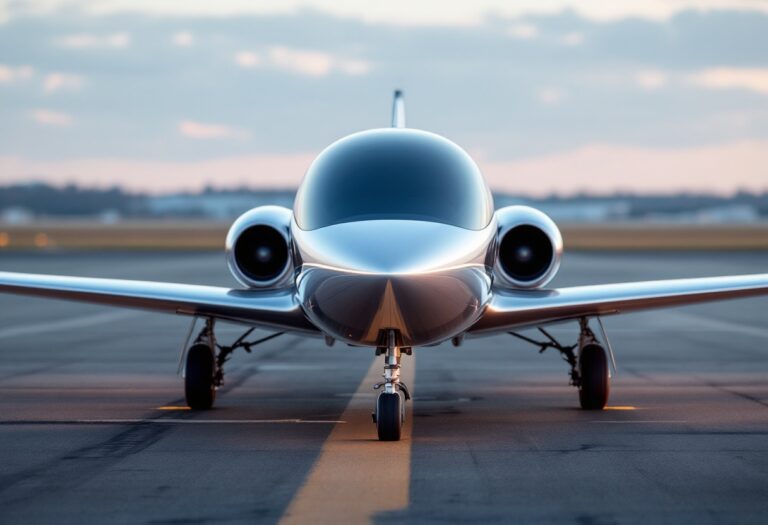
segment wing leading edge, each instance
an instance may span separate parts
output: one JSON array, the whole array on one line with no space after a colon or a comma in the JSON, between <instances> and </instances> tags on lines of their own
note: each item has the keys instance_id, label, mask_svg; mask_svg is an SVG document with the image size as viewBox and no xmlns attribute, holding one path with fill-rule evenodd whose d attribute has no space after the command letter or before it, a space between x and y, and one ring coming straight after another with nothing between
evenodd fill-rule
<instances>
[{"instance_id":1,"label":"wing leading edge","mask_svg":"<svg viewBox=\"0 0 768 525\"><path fill-rule=\"evenodd\" d=\"M481 319L470 329L470 333L491 333L583 317L600 316L728 299L768 295L768 274L655 281L573 287L548 290L514 291L496 291Z\"/></svg>"},{"instance_id":2,"label":"wing leading edge","mask_svg":"<svg viewBox=\"0 0 768 525\"><path fill-rule=\"evenodd\" d=\"M104 279L0 272L0 292L42 297L64 299L99 304L142 309L177 314L202 316L288 330L316 332L316 328L307 320L291 290L233 290L219 287L140 281Z\"/></svg>"}]
</instances>

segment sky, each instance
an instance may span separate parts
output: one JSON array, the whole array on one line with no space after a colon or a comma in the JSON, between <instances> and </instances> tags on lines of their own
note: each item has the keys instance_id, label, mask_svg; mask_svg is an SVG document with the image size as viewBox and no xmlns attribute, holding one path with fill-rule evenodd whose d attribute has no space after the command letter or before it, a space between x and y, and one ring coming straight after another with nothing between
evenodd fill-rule
<instances>
[{"instance_id":1,"label":"sky","mask_svg":"<svg viewBox=\"0 0 768 525\"><path fill-rule=\"evenodd\" d=\"M214 187L289 188L297 186L315 155L335 140L358 130L388 126L393 89L405 90L409 126L440 133L462 146L475 158L493 190L527 195L696 192L721 194L768 189L768 0L581 1L547 0L406 1L232 0L100 0L0 0L0 184L40 181L158 193Z\"/></svg>"}]
</instances>

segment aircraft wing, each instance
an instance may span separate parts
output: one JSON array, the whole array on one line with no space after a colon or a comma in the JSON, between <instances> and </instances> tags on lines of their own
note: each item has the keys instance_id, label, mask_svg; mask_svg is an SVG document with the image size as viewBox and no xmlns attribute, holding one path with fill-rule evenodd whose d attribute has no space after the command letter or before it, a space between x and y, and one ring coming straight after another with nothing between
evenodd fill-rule
<instances>
[{"instance_id":1,"label":"aircraft wing","mask_svg":"<svg viewBox=\"0 0 768 525\"><path fill-rule=\"evenodd\" d=\"M477 334L505 331L583 317L600 316L728 299L768 295L768 274L670 280L584 286L545 290L495 291L492 299L479 321L469 330Z\"/></svg>"},{"instance_id":2,"label":"aircraft wing","mask_svg":"<svg viewBox=\"0 0 768 525\"><path fill-rule=\"evenodd\" d=\"M64 299L113 306L126 307L186 315L208 317L287 330L316 332L317 330L305 317L292 290L235 290L219 287L139 281L76 277L0 272L0 292L42 297Z\"/></svg>"}]
</instances>

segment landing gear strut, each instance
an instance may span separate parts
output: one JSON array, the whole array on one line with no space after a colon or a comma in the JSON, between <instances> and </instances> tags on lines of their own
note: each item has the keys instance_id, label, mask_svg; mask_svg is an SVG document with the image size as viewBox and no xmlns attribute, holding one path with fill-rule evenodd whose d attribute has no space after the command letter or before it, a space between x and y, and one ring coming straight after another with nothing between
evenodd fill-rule
<instances>
[{"instance_id":1,"label":"landing gear strut","mask_svg":"<svg viewBox=\"0 0 768 525\"><path fill-rule=\"evenodd\" d=\"M548 340L539 341L514 332L508 332L513 336L539 347L540 354L550 347L559 351L563 358L569 365L570 384L578 388L581 408L587 410L602 410L607 403L610 390L610 373L607 352L589 327L589 320L585 318L579 319L580 332L577 344L571 345L563 345L543 328L537 328ZM598 317L603 337L610 351L610 345L601 322ZM578 347L578 355L574 352ZM611 351L611 360L613 363L613 356Z\"/></svg>"},{"instance_id":2,"label":"landing gear strut","mask_svg":"<svg viewBox=\"0 0 768 525\"><path fill-rule=\"evenodd\" d=\"M236 349L241 348L250 353L252 347L284 334L279 332L254 341L245 340L256 328L250 328L231 345L226 346L217 344L214 330L215 322L214 318L206 318L205 325L193 343L186 352L184 371L185 396L188 406L194 410L204 410L212 408L216 395L216 391L224 382L224 365ZM194 323L190 331L194 328Z\"/></svg>"},{"instance_id":3,"label":"landing gear strut","mask_svg":"<svg viewBox=\"0 0 768 525\"><path fill-rule=\"evenodd\" d=\"M387 346L385 352L384 381L373 386L377 390L383 387L384 389L378 396L373 419L377 427L378 438L382 441L396 441L400 440L402 428L405 418L405 402L412 398L406 385L400 381L400 360L404 350L397 346L395 332L391 329L387 335Z\"/></svg>"}]
</instances>

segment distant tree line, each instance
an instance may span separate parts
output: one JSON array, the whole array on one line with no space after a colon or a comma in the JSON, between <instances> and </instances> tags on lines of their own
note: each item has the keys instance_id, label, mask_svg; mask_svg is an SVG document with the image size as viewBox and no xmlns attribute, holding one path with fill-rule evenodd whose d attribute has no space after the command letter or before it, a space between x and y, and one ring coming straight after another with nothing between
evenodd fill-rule
<instances>
[{"instance_id":1,"label":"distant tree line","mask_svg":"<svg viewBox=\"0 0 768 525\"><path fill-rule=\"evenodd\" d=\"M127 192L119 188L101 189L83 188L73 185L58 187L35 183L0 187L0 213L13 209L19 209L36 216L93 216L110 212L126 217L144 217L156 215L156 207L150 206L154 199L162 199L170 196L155 196ZM507 202L524 202L532 204L556 204L623 201L629 205L629 217L640 218L653 214L696 212L705 209L725 206L742 205L750 206L763 217L768 217L768 192L760 193L742 192L732 196L724 196L693 194L642 196L624 193L607 196L597 196L582 194L566 197L551 196L537 199L505 194L497 194L497 205L503 205ZM251 196L260 204L281 198L284 202L286 195L292 195L293 190L256 190L245 188L225 190L206 188L199 193L179 193L174 195L188 199L202 201L211 197L234 196Z\"/></svg>"},{"instance_id":2,"label":"distant tree line","mask_svg":"<svg viewBox=\"0 0 768 525\"><path fill-rule=\"evenodd\" d=\"M732 196L725 196L685 193L670 195L637 195L625 193L621 193L605 196L591 196L587 194L579 194L574 196L564 197L552 196L536 200L541 203L554 204L584 201L597 202L625 201L630 205L629 216L633 218L645 217L651 214L667 214L693 212L705 209L726 206L742 205L751 207L762 217L768 216L768 192L757 193L740 192Z\"/></svg>"},{"instance_id":3,"label":"distant tree line","mask_svg":"<svg viewBox=\"0 0 768 525\"><path fill-rule=\"evenodd\" d=\"M0 187L0 211L12 209L19 209L35 215L52 216L88 216L101 214L107 211L113 211L125 216L141 215L144 208L145 196L127 193L118 188L104 189L88 189L70 185L63 187L55 187L43 184L29 184Z\"/></svg>"}]
</instances>

